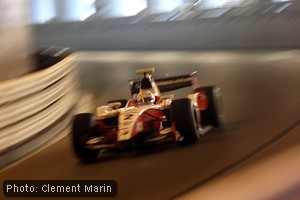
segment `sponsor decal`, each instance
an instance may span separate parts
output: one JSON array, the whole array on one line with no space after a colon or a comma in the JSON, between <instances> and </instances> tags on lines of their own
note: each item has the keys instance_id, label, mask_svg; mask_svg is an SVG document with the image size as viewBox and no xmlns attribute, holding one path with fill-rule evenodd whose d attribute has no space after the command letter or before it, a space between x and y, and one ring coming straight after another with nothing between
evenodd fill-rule
<instances>
[{"instance_id":1,"label":"sponsor decal","mask_svg":"<svg viewBox=\"0 0 300 200\"><path fill-rule=\"evenodd\" d=\"M145 140L145 142L155 142L160 141L166 138L168 136L166 135L160 135L160 136L152 138Z\"/></svg>"},{"instance_id":2,"label":"sponsor decal","mask_svg":"<svg viewBox=\"0 0 300 200\"><path fill-rule=\"evenodd\" d=\"M158 87L169 86L175 85L183 83L189 83L193 81L193 77L187 77L185 78L180 78L168 80L160 80L156 81L156 84ZM138 83L133 84L135 90L139 90L140 88L140 82L136 82Z\"/></svg>"},{"instance_id":3,"label":"sponsor decal","mask_svg":"<svg viewBox=\"0 0 300 200\"><path fill-rule=\"evenodd\" d=\"M164 128L166 129L162 129L159 133L160 134L167 134L171 132L172 132L172 128Z\"/></svg>"},{"instance_id":4,"label":"sponsor decal","mask_svg":"<svg viewBox=\"0 0 300 200\"><path fill-rule=\"evenodd\" d=\"M182 83L191 82L193 79L193 77L188 77L186 78L180 78L171 80L163 81L158 81L157 84L158 87L165 86L173 85Z\"/></svg>"}]
</instances>

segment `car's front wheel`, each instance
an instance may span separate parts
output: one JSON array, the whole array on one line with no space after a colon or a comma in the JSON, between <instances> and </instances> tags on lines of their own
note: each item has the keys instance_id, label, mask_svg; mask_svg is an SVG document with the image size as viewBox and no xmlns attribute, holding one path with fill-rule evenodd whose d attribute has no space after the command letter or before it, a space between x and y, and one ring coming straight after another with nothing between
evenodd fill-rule
<instances>
[{"instance_id":1,"label":"car's front wheel","mask_svg":"<svg viewBox=\"0 0 300 200\"><path fill-rule=\"evenodd\" d=\"M86 141L88 140L95 130L94 129L96 125L96 123L94 115L90 113L83 113L75 116L74 121L73 119L72 136L74 149L76 154L81 160L90 162L96 160L98 156L99 152L99 150L90 149L86 148Z\"/></svg>"},{"instance_id":2,"label":"car's front wheel","mask_svg":"<svg viewBox=\"0 0 300 200\"><path fill-rule=\"evenodd\" d=\"M194 106L191 100L187 98L183 98L185 99L178 99L173 101L171 105L170 112L171 121L174 123L177 130L183 137L183 139L179 142L182 144L189 144L196 143L198 140L199 135L198 133L198 129L196 117L196 113L194 107Z\"/></svg>"}]
</instances>

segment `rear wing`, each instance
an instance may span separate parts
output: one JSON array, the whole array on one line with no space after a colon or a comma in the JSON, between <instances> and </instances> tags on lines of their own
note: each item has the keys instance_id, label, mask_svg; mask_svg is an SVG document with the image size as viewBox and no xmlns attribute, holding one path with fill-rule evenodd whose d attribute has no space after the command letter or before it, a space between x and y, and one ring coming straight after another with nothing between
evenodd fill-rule
<instances>
[{"instance_id":1,"label":"rear wing","mask_svg":"<svg viewBox=\"0 0 300 200\"><path fill-rule=\"evenodd\" d=\"M160 91L161 92L167 92L186 87L190 87L191 85L192 89L194 89L198 88L198 83L197 72L192 72L194 73L183 75L182 75L171 77L156 79L154 80L156 84ZM131 82L130 80L131 94L134 95L138 93L139 93L140 85L140 80L132 80Z\"/></svg>"}]
</instances>

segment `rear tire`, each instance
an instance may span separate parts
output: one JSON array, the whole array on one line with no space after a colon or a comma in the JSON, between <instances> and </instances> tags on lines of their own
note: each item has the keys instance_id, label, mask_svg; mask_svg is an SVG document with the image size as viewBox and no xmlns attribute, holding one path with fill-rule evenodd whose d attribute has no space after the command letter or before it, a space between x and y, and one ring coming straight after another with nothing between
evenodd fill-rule
<instances>
[{"instance_id":1,"label":"rear tire","mask_svg":"<svg viewBox=\"0 0 300 200\"><path fill-rule=\"evenodd\" d=\"M178 143L183 144L189 144L196 143L198 140L199 135L198 133L198 129L195 110L191 100L187 98L183 98L185 99L178 99L173 101L171 105L170 112L171 121L174 123L176 128L180 133L183 137L183 139Z\"/></svg>"},{"instance_id":2,"label":"rear tire","mask_svg":"<svg viewBox=\"0 0 300 200\"><path fill-rule=\"evenodd\" d=\"M88 140L90 136L94 134L95 130L96 122L93 114L89 113L84 113L76 115L73 121L72 133L73 135L73 146L76 154L81 160L89 162L96 160L98 156L99 152L99 150L95 150L86 148L85 145L86 141Z\"/></svg>"},{"instance_id":3,"label":"rear tire","mask_svg":"<svg viewBox=\"0 0 300 200\"><path fill-rule=\"evenodd\" d=\"M219 87L213 86L206 86L208 87L203 87L197 88L194 92L204 91L207 96L208 100L208 106L206 110L202 110L201 113L201 124L202 126L206 126L211 125L216 127L221 126L224 119L224 115L222 97L221 91Z\"/></svg>"}]
</instances>

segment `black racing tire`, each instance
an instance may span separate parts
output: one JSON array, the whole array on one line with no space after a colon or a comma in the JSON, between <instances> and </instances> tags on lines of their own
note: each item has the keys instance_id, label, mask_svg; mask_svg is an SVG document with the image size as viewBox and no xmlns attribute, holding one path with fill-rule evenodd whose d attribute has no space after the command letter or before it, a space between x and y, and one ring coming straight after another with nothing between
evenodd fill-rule
<instances>
[{"instance_id":1,"label":"black racing tire","mask_svg":"<svg viewBox=\"0 0 300 200\"><path fill-rule=\"evenodd\" d=\"M126 106L128 101L127 99L117 99L115 100L111 100L107 102L108 104L111 103L120 102L121 103L121 107L119 108L122 108Z\"/></svg>"},{"instance_id":2,"label":"black racing tire","mask_svg":"<svg viewBox=\"0 0 300 200\"><path fill-rule=\"evenodd\" d=\"M196 117L196 113L193 104L191 100L187 98L183 98L185 99L181 99L173 100L171 104L170 113L170 117L172 122L175 123L175 126L177 130L183 137L183 139L178 143L181 144L192 144L197 142L199 137L198 130L197 122Z\"/></svg>"},{"instance_id":3,"label":"black racing tire","mask_svg":"<svg viewBox=\"0 0 300 200\"><path fill-rule=\"evenodd\" d=\"M201 125L204 126L213 125L211 126L217 127L222 125L224 119L224 115L222 97L221 91L219 87L213 86L208 86L204 87L201 87L194 90L194 92L204 91L208 98L208 106L206 110L202 110L201 113Z\"/></svg>"},{"instance_id":4,"label":"black racing tire","mask_svg":"<svg viewBox=\"0 0 300 200\"><path fill-rule=\"evenodd\" d=\"M85 144L88 139L94 134L95 130L96 123L94 115L90 113L83 113L75 116L73 123L72 132L73 146L76 154L82 161L91 162L97 159L100 150L96 150L85 148Z\"/></svg>"}]
</instances>

